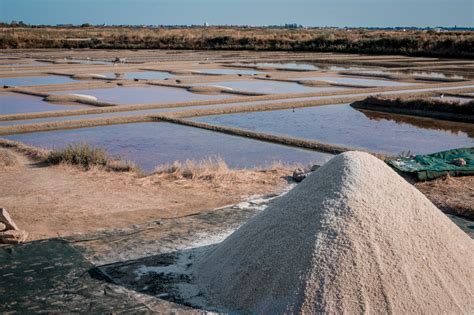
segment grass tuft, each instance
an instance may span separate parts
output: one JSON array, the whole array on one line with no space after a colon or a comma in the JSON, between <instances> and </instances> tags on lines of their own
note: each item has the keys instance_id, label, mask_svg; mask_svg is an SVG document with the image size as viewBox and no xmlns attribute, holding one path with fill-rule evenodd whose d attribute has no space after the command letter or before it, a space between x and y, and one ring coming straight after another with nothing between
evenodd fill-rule
<instances>
[{"instance_id":1,"label":"grass tuft","mask_svg":"<svg viewBox=\"0 0 474 315\"><path fill-rule=\"evenodd\" d=\"M100 148L94 148L88 144L82 143L72 144L67 145L64 149L56 151L52 151L47 157L46 162L53 164L59 164L64 163L74 165L78 165L83 167L87 169L94 165L103 166L107 165L108 158L106 153L104 149Z\"/></svg>"},{"instance_id":2,"label":"grass tuft","mask_svg":"<svg viewBox=\"0 0 474 315\"><path fill-rule=\"evenodd\" d=\"M230 179L234 176L236 171L230 169L224 160L219 157L215 157L204 160L198 161L187 160L187 161L183 163L175 161L175 163L158 166L155 170L155 174L160 175L166 175L169 177L176 179L181 179L202 180L209 181Z\"/></svg>"},{"instance_id":3,"label":"grass tuft","mask_svg":"<svg viewBox=\"0 0 474 315\"><path fill-rule=\"evenodd\" d=\"M139 167L134 163L130 161L126 161L118 159L112 159L107 161L106 165L106 169L110 171L117 172L135 172L140 173L141 171Z\"/></svg>"}]
</instances>

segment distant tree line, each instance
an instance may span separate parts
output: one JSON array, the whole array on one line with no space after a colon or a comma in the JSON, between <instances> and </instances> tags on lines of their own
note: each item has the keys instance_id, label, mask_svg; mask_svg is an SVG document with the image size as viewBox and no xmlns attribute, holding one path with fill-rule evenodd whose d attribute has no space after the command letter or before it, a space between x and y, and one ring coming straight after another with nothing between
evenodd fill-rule
<instances>
[{"instance_id":1,"label":"distant tree line","mask_svg":"<svg viewBox=\"0 0 474 315\"><path fill-rule=\"evenodd\" d=\"M0 33L0 49L52 48L83 48L106 49L185 49L208 50L255 50L358 53L371 54L401 54L405 55L474 58L474 31L410 30L327 29L309 29L299 28L283 29L261 28L206 27L184 28L96 27L86 23L78 27L21 27L18 21L17 27L3 27Z\"/></svg>"}]
</instances>

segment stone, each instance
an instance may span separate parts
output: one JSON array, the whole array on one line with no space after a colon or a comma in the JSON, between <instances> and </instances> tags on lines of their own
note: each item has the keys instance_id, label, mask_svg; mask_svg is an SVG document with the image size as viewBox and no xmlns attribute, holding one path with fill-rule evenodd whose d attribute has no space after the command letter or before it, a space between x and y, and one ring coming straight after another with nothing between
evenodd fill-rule
<instances>
[{"instance_id":1,"label":"stone","mask_svg":"<svg viewBox=\"0 0 474 315\"><path fill-rule=\"evenodd\" d=\"M0 231L2 231L6 230L6 225L4 223L0 223Z\"/></svg>"},{"instance_id":2,"label":"stone","mask_svg":"<svg viewBox=\"0 0 474 315\"><path fill-rule=\"evenodd\" d=\"M465 159L461 158L456 158L452 160L451 159L450 163L459 167L466 166L467 163Z\"/></svg>"},{"instance_id":3,"label":"stone","mask_svg":"<svg viewBox=\"0 0 474 315\"><path fill-rule=\"evenodd\" d=\"M19 229L10 216L6 209L2 208L0 208L0 222L6 225L6 230L19 230Z\"/></svg>"},{"instance_id":4,"label":"stone","mask_svg":"<svg viewBox=\"0 0 474 315\"><path fill-rule=\"evenodd\" d=\"M3 244L16 244L25 242L29 234L25 231L17 230L9 230L7 231L0 232L0 243Z\"/></svg>"},{"instance_id":5,"label":"stone","mask_svg":"<svg viewBox=\"0 0 474 315\"><path fill-rule=\"evenodd\" d=\"M308 176L306 175L308 175L306 171L300 168L297 168L293 173L292 177L294 181L299 182L300 182Z\"/></svg>"}]
</instances>

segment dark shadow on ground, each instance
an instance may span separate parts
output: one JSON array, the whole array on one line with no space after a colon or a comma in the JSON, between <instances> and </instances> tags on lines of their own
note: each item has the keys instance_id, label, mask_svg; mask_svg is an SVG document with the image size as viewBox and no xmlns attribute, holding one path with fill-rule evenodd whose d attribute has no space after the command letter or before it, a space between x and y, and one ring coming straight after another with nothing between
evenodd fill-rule
<instances>
[{"instance_id":1,"label":"dark shadow on ground","mask_svg":"<svg viewBox=\"0 0 474 315\"><path fill-rule=\"evenodd\" d=\"M118 289L104 282L90 276L89 272L94 266L85 259L79 252L66 242L58 239L51 239L16 245L0 246L0 313L36 313L40 312L51 313L69 313L73 312L86 313L107 313L116 312L125 313L129 312L136 313L150 312L145 305L130 297L125 290Z\"/></svg>"}]
</instances>

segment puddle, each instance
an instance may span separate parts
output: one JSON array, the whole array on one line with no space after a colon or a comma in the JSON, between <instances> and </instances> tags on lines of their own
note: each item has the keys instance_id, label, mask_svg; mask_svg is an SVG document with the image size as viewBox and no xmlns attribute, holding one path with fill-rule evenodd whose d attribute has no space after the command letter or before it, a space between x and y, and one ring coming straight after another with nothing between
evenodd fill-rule
<instances>
[{"instance_id":1,"label":"puddle","mask_svg":"<svg viewBox=\"0 0 474 315\"><path fill-rule=\"evenodd\" d=\"M111 72L102 74L110 78L117 78L130 80L135 79L156 80L161 80L165 79L170 78L173 76L167 72L159 71L143 71L139 72L130 72L120 73L123 75L116 75L118 74ZM119 73L121 72L116 72Z\"/></svg>"},{"instance_id":2,"label":"puddle","mask_svg":"<svg viewBox=\"0 0 474 315\"><path fill-rule=\"evenodd\" d=\"M0 96L0 115L9 114L14 114L34 112L40 112L62 110L68 110L86 108L90 106L84 105L64 105L54 104L47 102L43 101L41 97L32 96L28 95L16 94L9 94Z\"/></svg>"},{"instance_id":3,"label":"puddle","mask_svg":"<svg viewBox=\"0 0 474 315\"><path fill-rule=\"evenodd\" d=\"M77 82L77 81L65 76L45 76L41 77L20 77L0 78L0 86L8 85L9 86L27 86L40 85L59 84Z\"/></svg>"},{"instance_id":4,"label":"puddle","mask_svg":"<svg viewBox=\"0 0 474 315\"><path fill-rule=\"evenodd\" d=\"M263 72L253 70L233 69L201 69L203 70L198 70L199 72L204 73L212 74L229 75L236 75L240 74L245 75L251 75L262 74Z\"/></svg>"},{"instance_id":5,"label":"puddle","mask_svg":"<svg viewBox=\"0 0 474 315\"><path fill-rule=\"evenodd\" d=\"M196 118L195 120L214 124L234 127L274 134L313 140L326 143L366 149L373 151L391 154L398 154L404 151L409 151L416 154L423 154L461 147L470 147L474 145L474 124L455 123L425 119L396 120L404 117L399 115L381 114L371 116L356 110L348 105L329 105L324 106L291 110L284 110L211 116Z\"/></svg>"},{"instance_id":6,"label":"puddle","mask_svg":"<svg viewBox=\"0 0 474 315\"><path fill-rule=\"evenodd\" d=\"M331 159L331 155L238 137L200 129L165 123L152 122L105 126L91 128L42 132L6 136L5 138L24 142L30 145L48 148L61 148L69 143L86 142L93 146L103 147L112 155L133 161L139 165L147 172L152 172L157 165L179 161L184 162L189 159L200 160L211 157L220 156L232 168L267 166L275 162L281 161L285 163L322 164Z\"/></svg>"},{"instance_id":7,"label":"puddle","mask_svg":"<svg viewBox=\"0 0 474 315\"><path fill-rule=\"evenodd\" d=\"M230 95L226 94L208 95L192 93L180 88L174 88L158 86L148 87L120 87L110 88L94 89L72 90L56 92L56 94L75 94L90 95L96 97L98 100L112 103L123 104L135 104L158 103L173 103L198 100L221 99L231 97Z\"/></svg>"},{"instance_id":8,"label":"puddle","mask_svg":"<svg viewBox=\"0 0 474 315\"><path fill-rule=\"evenodd\" d=\"M302 85L295 83L275 81L265 80L242 80L244 81L221 82L217 82L202 84L195 84L198 85L207 85L222 86L231 88L236 90L240 90L259 93L272 94L302 93L312 93L332 91L339 90L343 88L335 87L310 87Z\"/></svg>"},{"instance_id":9,"label":"puddle","mask_svg":"<svg viewBox=\"0 0 474 315\"><path fill-rule=\"evenodd\" d=\"M401 86L416 85L416 83L410 83L394 81L387 80L365 79L361 78L343 77L334 77L321 76L317 77L310 77L300 78L296 80L311 80L324 81L328 81L345 84L349 84L365 86L381 87L384 86Z\"/></svg>"}]
</instances>

